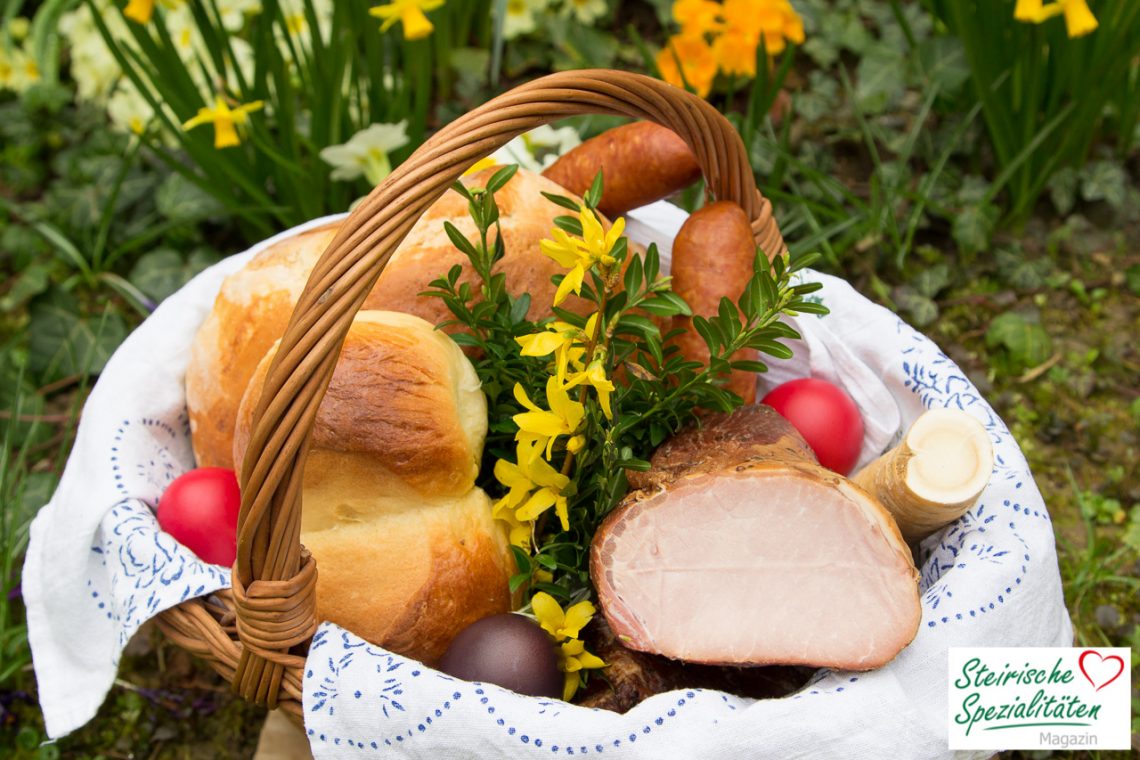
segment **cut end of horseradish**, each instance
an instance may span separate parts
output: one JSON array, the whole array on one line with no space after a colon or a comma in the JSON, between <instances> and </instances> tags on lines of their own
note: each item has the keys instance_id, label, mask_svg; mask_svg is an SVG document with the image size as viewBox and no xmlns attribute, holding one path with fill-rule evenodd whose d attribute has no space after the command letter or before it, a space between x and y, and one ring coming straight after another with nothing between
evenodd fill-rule
<instances>
[{"instance_id":1,"label":"cut end of horseradish","mask_svg":"<svg viewBox=\"0 0 1140 760\"><path fill-rule=\"evenodd\" d=\"M992 443L987 432L977 419L959 410L939 409L926 412L912 426L904 440L912 455L906 462L906 487L918 498L936 504L973 504L989 481L994 462Z\"/></svg>"}]
</instances>

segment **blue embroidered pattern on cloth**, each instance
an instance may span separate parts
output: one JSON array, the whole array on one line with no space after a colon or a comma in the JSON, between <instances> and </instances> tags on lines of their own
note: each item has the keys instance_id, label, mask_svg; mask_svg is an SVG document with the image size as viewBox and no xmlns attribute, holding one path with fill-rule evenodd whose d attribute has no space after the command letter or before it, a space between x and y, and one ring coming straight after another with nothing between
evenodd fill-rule
<instances>
[{"instance_id":1,"label":"blue embroidered pattern on cloth","mask_svg":"<svg viewBox=\"0 0 1140 760\"><path fill-rule=\"evenodd\" d=\"M555 723L568 705L560 701L527 698L493 686L461 681L372 645L334 625L324 624L313 638L306 677L305 719L310 740L340 748L368 751L410 743L447 721L469 720L472 712L485 716L485 725L494 726L504 739L559 754L572 755L600 754L638 741L675 718L698 697L705 698L706 706L717 704L730 713L747 700L698 689L673 694L657 715L619 736L584 744L567 736L568 729L559 730ZM374 733L367 736L349 736L337 727L356 723L336 718L339 709L367 714ZM521 707L535 720L527 725L503 715L516 715ZM407 703L397 705L393 698L406 692ZM452 716L462 703L466 708L462 719Z\"/></svg>"},{"instance_id":2,"label":"blue embroidered pattern on cloth","mask_svg":"<svg viewBox=\"0 0 1140 760\"><path fill-rule=\"evenodd\" d=\"M152 506L139 499L127 497L114 506L104 518L91 551L102 567L112 566L111 589L98 590L91 580L87 581L92 602L115 626L120 647L124 646L144 622L178 603L230 586L230 569L205 563L159 528ZM124 497L141 487L159 494L176 478L192 466L188 416L184 412L172 423L148 417L122 420L107 450L116 487Z\"/></svg>"}]
</instances>

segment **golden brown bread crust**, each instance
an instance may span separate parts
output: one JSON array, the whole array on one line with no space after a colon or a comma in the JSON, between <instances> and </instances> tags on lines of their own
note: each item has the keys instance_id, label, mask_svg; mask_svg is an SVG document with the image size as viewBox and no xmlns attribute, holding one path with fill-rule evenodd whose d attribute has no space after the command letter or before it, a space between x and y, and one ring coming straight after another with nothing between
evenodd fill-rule
<instances>
[{"instance_id":1,"label":"golden brown bread crust","mask_svg":"<svg viewBox=\"0 0 1140 760\"><path fill-rule=\"evenodd\" d=\"M752 276L756 247L749 219L741 206L729 201L718 201L703 207L691 215L682 226L674 240L671 272L673 290L689 304L694 315L709 317L717 315L720 301L725 296L736 302ZM704 340L692 327L692 318L674 317L673 326L684 331L672 340L685 358L707 366L709 361L708 347ZM727 387L749 404L756 399L756 377L754 372L734 370L729 377ZM753 360L759 357L755 349L742 349L731 357L735 360Z\"/></svg>"},{"instance_id":2,"label":"golden brown bread crust","mask_svg":"<svg viewBox=\"0 0 1140 760\"><path fill-rule=\"evenodd\" d=\"M510 610L508 582L513 569L503 524L494 522L488 496L474 485L487 424L485 401L474 368L453 341L416 316L391 312L361 311L353 322L316 419L302 485L301 540L318 564L317 615L402 654L434 664L460 629L480 618ZM238 412L234 448L235 461L241 462L250 437L252 417L276 346L258 364Z\"/></svg>"},{"instance_id":3,"label":"golden brown bread crust","mask_svg":"<svg viewBox=\"0 0 1140 760\"><path fill-rule=\"evenodd\" d=\"M651 122L640 121L610 129L574 148L544 171L543 175L580 197L588 190L600 169L603 173L603 196L598 208L602 213L613 218L630 210L663 198L695 182L700 176L701 170L695 156L685 142L671 130Z\"/></svg>"},{"instance_id":4,"label":"golden brown bread crust","mask_svg":"<svg viewBox=\"0 0 1140 760\"><path fill-rule=\"evenodd\" d=\"M512 569L501 527L493 522L489 498L479 488L458 499L389 499L382 520L343 520L323 530L302 530L302 542L318 562L317 595L318 617L335 623L376 644L432 665L439 659L457 633L476 620L510 610L508 583ZM313 500L306 495L305 510L311 509Z\"/></svg>"},{"instance_id":5,"label":"golden brown bread crust","mask_svg":"<svg viewBox=\"0 0 1140 760\"><path fill-rule=\"evenodd\" d=\"M424 496L459 496L470 490L477 475L486 429L486 404L475 370L453 341L416 316L392 312L360 311L350 328L325 396L320 405L311 438L311 456L332 453L336 468L354 479L365 480L383 491L411 489ZM276 351L275 345L257 366L238 411L234 440L234 461L240 465L251 433L252 417L271 361Z\"/></svg>"},{"instance_id":6,"label":"golden brown bread crust","mask_svg":"<svg viewBox=\"0 0 1140 760\"><path fill-rule=\"evenodd\" d=\"M258 253L245 267L224 280L212 310L195 337L186 376L186 393L195 457L198 465L233 468L232 445L235 418L239 402L258 363L272 344L282 336L293 308L312 268L340 226L332 223L283 240Z\"/></svg>"},{"instance_id":7,"label":"golden brown bread crust","mask_svg":"<svg viewBox=\"0 0 1140 760\"><path fill-rule=\"evenodd\" d=\"M434 279L445 276L453 265L459 264L465 268L459 282L468 282L477 291L478 281L464 254L453 246L444 231L444 221L450 221L469 241L478 242L477 230L468 213L467 201L458 193L449 191L433 204L418 222L393 256L363 308L383 309L415 314L436 325L454 317L440 299L420 296ZM567 195L564 188L536 174L521 169L495 196L500 212L505 254L492 271L506 273L507 290L515 297L527 292L532 296L527 318L534 321L551 314L551 306L556 289L550 279L556 274L565 274L566 270L541 252L539 242L551 236L555 218L570 212L543 198L542 192ZM497 168L493 167L463 178L468 187L484 187ZM582 314L588 313L589 303L572 295L564 307Z\"/></svg>"},{"instance_id":8,"label":"golden brown bread crust","mask_svg":"<svg viewBox=\"0 0 1140 760\"><path fill-rule=\"evenodd\" d=\"M337 232L338 222L281 241L259 253L242 269L225 280L212 311L195 338L187 379L187 398L197 465L233 468L233 426L240 400L261 357L283 334L293 308L317 260ZM452 318L441 299L418 296L433 280L445 275L454 264L466 265L462 281L475 281L464 255L448 240L442 223L449 220L473 241L476 233L463 196L449 191L426 212L399 247L363 306L364 310L382 309L418 315L434 325ZM529 319L536 320L549 315L555 289L549 278L566 271L540 252L539 241L550 236L554 218L568 212L543 198L540 191L565 194L565 189L533 173L522 170L497 194L506 254L494 269L505 273L511 294L531 293ZM495 169L489 169L463 179L470 186L483 187ZM571 296L563 306L584 315L590 307L585 300Z\"/></svg>"}]
</instances>

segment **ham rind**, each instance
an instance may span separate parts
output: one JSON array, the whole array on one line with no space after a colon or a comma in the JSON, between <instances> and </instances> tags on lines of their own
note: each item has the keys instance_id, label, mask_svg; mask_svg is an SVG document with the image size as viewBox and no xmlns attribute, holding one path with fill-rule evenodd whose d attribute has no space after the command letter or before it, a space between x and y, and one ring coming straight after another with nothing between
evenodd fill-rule
<instances>
[{"instance_id":1,"label":"ham rind","mask_svg":"<svg viewBox=\"0 0 1140 760\"><path fill-rule=\"evenodd\" d=\"M633 493L597 530L592 548L591 573L606 620L622 642L633 649L691 662L740 665L788 664L867 670L886 664L915 637L921 614L916 571L894 521L870 495L844 478L809 461L760 462L753 460L731 467L699 467L652 490Z\"/></svg>"}]
</instances>

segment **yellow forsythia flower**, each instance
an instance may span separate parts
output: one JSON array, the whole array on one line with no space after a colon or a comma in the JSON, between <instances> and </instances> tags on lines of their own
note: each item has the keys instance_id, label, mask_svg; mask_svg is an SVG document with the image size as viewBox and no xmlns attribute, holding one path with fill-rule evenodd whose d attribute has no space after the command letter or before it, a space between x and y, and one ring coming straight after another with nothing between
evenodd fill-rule
<instances>
[{"instance_id":1,"label":"yellow forsythia flower","mask_svg":"<svg viewBox=\"0 0 1140 760\"><path fill-rule=\"evenodd\" d=\"M463 172L462 176L467 176L475 174L485 169L498 166L499 162L495 158L488 156L479 160Z\"/></svg>"},{"instance_id":2,"label":"yellow forsythia flower","mask_svg":"<svg viewBox=\"0 0 1140 760\"><path fill-rule=\"evenodd\" d=\"M555 376L561 384L565 384L569 368L581 369L581 359L585 352L582 343L592 337L597 321L596 312L588 321L584 331L568 323L556 321L548 325L546 331L516 338L521 347L520 355L538 357L554 354L556 367Z\"/></svg>"},{"instance_id":3,"label":"yellow forsythia flower","mask_svg":"<svg viewBox=\"0 0 1140 760\"><path fill-rule=\"evenodd\" d=\"M435 10L443 6L446 0L391 0L385 5L377 6L370 9L369 14L383 20L380 30L385 32L398 22L402 23L405 40L412 40L423 39L431 34L434 28L424 12Z\"/></svg>"},{"instance_id":4,"label":"yellow forsythia flower","mask_svg":"<svg viewBox=\"0 0 1140 760\"><path fill-rule=\"evenodd\" d=\"M1088 6L1087 0L1059 0L1046 4L1041 0L1018 0L1014 12L1014 18L1019 21L1038 24L1058 15L1064 15L1068 38L1076 38L1090 33L1098 27L1098 22Z\"/></svg>"},{"instance_id":5,"label":"yellow forsythia flower","mask_svg":"<svg viewBox=\"0 0 1140 760\"><path fill-rule=\"evenodd\" d=\"M552 229L553 240L540 240L540 248L544 254L570 270L559 285L553 302L555 306L559 305L572 293L579 294L587 271L595 264L600 264L604 267L612 266L615 262L612 251L625 228L624 218L617 219L607 233L591 208L582 207L579 213L579 219L583 232L582 238L573 237L560 228Z\"/></svg>"},{"instance_id":6,"label":"yellow forsythia flower","mask_svg":"<svg viewBox=\"0 0 1140 760\"><path fill-rule=\"evenodd\" d=\"M213 123L215 130L215 148L219 149L240 145L238 128L246 125L249 120L248 114L263 107L263 101L258 100L231 109L223 97L218 94L213 107L201 107L196 115L181 126L185 131L207 123Z\"/></svg>"},{"instance_id":7,"label":"yellow forsythia flower","mask_svg":"<svg viewBox=\"0 0 1140 760\"><path fill-rule=\"evenodd\" d=\"M493 515L500 518L505 511L512 511L516 521L521 525L531 524L544 512L553 506L564 531L569 529L567 500L563 493L570 479L556 470L537 454L537 442L523 441L517 444L517 464L501 459L496 461L494 471L495 478L510 491L493 506Z\"/></svg>"},{"instance_id":8,"label":"yellow forsythia flower","mask_svg":"<svg viewBox=\"0 0 1140 760\"><path fill-rule=\"evenodd\" d=\"M579 602L564 611L555 599L545 592L538 592L531 598L531 607L539 624L559 645L559 667L565 674L563 699L567 701L573 697L581 682L580 672L584 669L595 669L605 667L607 663L585 650L584 643L578 639L581 630L592 618L596 612L594 605L588 601Z\"/></svg>"},{"instance_id":9,"label":"yellow forsythia flower","mask_svg":"<svg viewBox=\"0 0 1140 760\"><path fill-rule=\"evenodd\" d=\"M577 434L585 416L584 405L573 400L555 376L547 379L546 395L550 410L543 410L530 400L521 384L516 383L513 394L517 402L529 411L514 415L513 419L520 429L515 439L521 442L538 442L538 448L544 448L547 460L551 457L554 442L562 435L571 436L566 444L568 452L577 453L585 443L583 436Z\"/></svg>"},{"instance_id":10,"label":"yellow forsythia flower","mask_svg":"<svg viewBox=\"0 0 1140 760\"><path fill-rule=\"evenodd\" d=\"M604 368L600 359L594 359L585 370L574 374L569 377L566 387L568 389L577 385L591 385L597 393L603 412L608 420L613 418L610 400L610 394L615 390L615 386L606 376Z\"/></svg>"}]
</instances>

